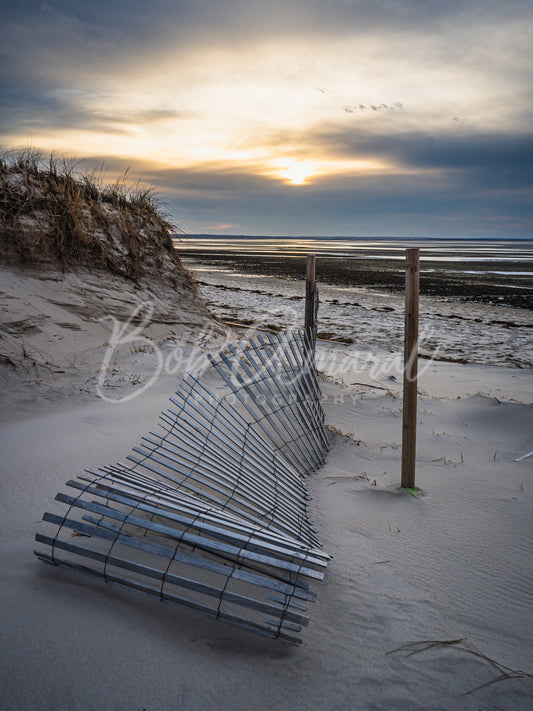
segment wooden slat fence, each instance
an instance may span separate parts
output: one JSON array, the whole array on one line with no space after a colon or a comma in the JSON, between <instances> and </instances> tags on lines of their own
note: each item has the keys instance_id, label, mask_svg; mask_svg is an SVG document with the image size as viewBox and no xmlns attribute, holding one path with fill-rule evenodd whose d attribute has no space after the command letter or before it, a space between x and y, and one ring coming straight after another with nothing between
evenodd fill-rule
<instances>
[{"instance_id":1,"label":"wooden slat fence","mask_svg":"<svg viewBox=\"0 0 533 711\"><path fill-rule=\"evenodd\" d=\"M309 519L305 477L323 464L329 446L314 365L315 328L262 334L209 357L211 365L200 379L189 372L161 415L158 428L144 436L124 462L89 471L66 483L70 493L59 493L55 498L62 506L60 514L45 513L43 530L35 537L40 546L35 552L40 559L175 603L271 637L299 644L301 628L308 623L306 605L316 597L309 584L322 579L329 557L320 550L318 539Z\"/></svg>"}]
</instances>

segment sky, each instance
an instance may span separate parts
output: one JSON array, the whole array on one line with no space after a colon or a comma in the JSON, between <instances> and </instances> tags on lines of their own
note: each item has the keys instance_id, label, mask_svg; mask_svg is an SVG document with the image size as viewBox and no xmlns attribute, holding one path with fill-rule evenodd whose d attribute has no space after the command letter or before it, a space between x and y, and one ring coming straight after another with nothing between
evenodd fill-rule
<instances>
[{"instance_id":1,"label":"sky","mask_svg":"<svg viewBox=\"0 0 533 711\"><path fill-rule=\"evenodd\" d=\"M79 159L82 169L103 169L107 181L125 172L153 186L178 227L189 233L275 235L533 238L533 51L533 3L529 0L372 0L90 0L0 0L3 39L0 43L0 144L4 150L31 147Z\"/></svg>"}]
</instances>

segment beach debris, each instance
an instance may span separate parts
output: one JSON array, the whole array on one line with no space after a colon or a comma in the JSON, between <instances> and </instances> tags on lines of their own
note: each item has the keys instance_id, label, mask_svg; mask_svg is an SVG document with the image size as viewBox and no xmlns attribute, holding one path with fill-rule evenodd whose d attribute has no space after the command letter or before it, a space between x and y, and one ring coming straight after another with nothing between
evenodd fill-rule
<instances>
[{"instance_id":1,"label":"beach debris","mask_svg":"<svg viewBox=\"0 0 533 711\"><path fill-rule=\"evenodd\" d=\"M386 655L401 652L406 652L407 657L432 649L454 648L475 656L487 662L500 673L498 676L469 690L463 692L463 695L468 695L488 686L501 681L516 678L526 678L533 679L533 674L522 670L515 670L493 659L482 652L466 637L462 638L446 640L426 640L410 643L389 651Z\"/></svg>"},{"instance_id":2,"label":"beach debris","mask_svg":"<svg viewBox=\"0 0 533 711\"><path fill-rule=\"evenodd\" d=\"M66 483L72 494L58 493L55 500L64 506L62 513L45 513L43 531L35 535L40 547L34 552L41 560L160 598L274 638L299 644L302 627L308 624L306 604L317 599L309 584L323 578L329 556L320 550L318 537L309 520L305 477L324 463L329 443L314 362L315 331L303 329L281 333L261 334L209 357L211 365L200 378L188 373L160 417L159 429L143 437L124 463L101 467Z\"/></svg>"},{"instance_id":3,"label":"beach debris","mask_svg":"<svg viewBox=\"0 0 533 711\"><path fill-rule=\"evenodd\" d=\"M530 452L514 460L515 462L519 462L524 460L532 456L533 456L533 451Z\"/></svg>"}]
</instances>

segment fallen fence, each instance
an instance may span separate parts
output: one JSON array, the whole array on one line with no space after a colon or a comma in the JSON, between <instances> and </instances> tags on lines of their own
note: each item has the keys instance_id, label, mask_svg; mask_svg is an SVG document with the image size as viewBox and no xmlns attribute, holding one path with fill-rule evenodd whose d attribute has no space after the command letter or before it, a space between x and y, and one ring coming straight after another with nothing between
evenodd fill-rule
<instances>
[{"instance_id":1,"label":"fallen fence","mask_svg":"<svg viewBox=\"0 0 533 711\"><path fill-rule=\"evenodd\" d=\"M209 357L210 365L200 379L189 372L161 415L158 429L143 437L124 463L101 467L66 483L72 493L59 493L60 513L45 513L43 530L35 536L41 548L34 553L42 560L175 603L271 637L299 644L301 628L308 623L306 604L317 599L309 584L322 579L329 557L320 550L317 536L309 520L305 476L322 465L329 447L314 364L315 327L299 330L262 334ZM317 293L313 293L313 310L316 315Z\"/></svg>"}]
</instances>

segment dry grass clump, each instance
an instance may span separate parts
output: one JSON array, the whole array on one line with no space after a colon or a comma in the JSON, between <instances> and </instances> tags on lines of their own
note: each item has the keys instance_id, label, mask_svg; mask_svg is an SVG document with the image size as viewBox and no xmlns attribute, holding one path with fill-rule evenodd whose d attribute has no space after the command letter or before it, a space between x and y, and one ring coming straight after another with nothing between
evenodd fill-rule
<instances>
[{"instance_id":1,"label":"dry grass clump","mask_svg":"<svg viewBox=\"0 0 533 711\"><path fill-rule=\"evenodd\" d=\"M74 162L52 155L46 159L37 150L26 150L0 156L0 239L2 246L1 262L12 264L41 266L51 264L67 271L79 267L108 270L127 278L137 280L144 276L171 281L175 287L185 279L192 283L173 246L170 234L173 225L163 213L159 202L151 189L138 185L130 189L124 176L111 185L104 185L94 174L77 174Z\"/></svg>"}]
</instances>

